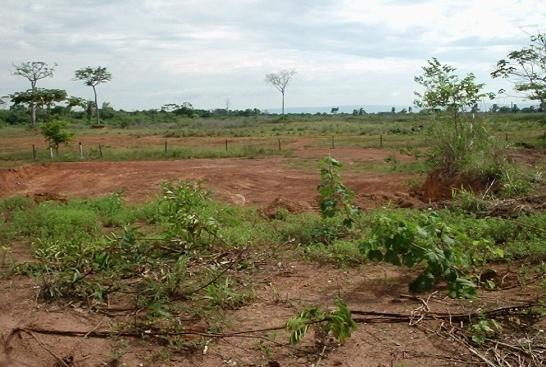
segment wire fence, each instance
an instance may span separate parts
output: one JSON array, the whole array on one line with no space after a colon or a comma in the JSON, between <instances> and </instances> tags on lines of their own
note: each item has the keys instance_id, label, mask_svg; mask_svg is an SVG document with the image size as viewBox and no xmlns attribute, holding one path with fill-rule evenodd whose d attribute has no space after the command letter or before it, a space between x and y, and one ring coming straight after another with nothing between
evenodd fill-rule
<instances>
[{"instance_id":1,"label":"wire fence","mask_svg":"<svg viewBox=\"0 0 546 367\"><path fill-rule=\"evenodd\" d=\"M122 143L114 143L106 141L102 143L81 141L74 142L57 148L34 144L28 147L15 147L0 153L0 159L7 160L35 161L39 162L50 161L119 160L174 159L207 158L252 157L265 156L288 156L299 150L360 148L365 149L373 148L378 149L397 149L422 146L426 143L424 137L419 135L379 134L377 135L339 135L312 137L301 136L289 137L245 138L211 138L207 140L199 140L171 138L144 143L139 145L134 142Z\"/></svg>"}]
</instances>

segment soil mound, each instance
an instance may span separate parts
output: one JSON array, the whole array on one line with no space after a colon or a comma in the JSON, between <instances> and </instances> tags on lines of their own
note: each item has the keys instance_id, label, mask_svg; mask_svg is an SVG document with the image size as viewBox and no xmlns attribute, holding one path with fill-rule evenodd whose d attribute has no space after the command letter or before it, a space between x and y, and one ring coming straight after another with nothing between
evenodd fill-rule
<instances>
[{"instance_id":1,"label":"soil mound","mask_svg":"<svg viewBox=\"0 0 546 367\"><path fill-rule=\"evenodd\" d=\"M453 190L462 189L474 192L483 192L489 188L491 184L487 177L470 175L458 173L450 173L440 170L436 170L429 173L424 183L419 190L419 195L424 202L448 200L451 199Z\"/></svg>"},{"instance_id":2,"label":"soil mound","mask_svg":"<svg viewBox=\"0 0 546 367\"><path fill-rule=\"evenodd\" d=\"M10 194L14 192L18 192L26 187L26 182L32 179L31 178L44 172L47 170L48 166L47 164L42 164L38 165L27 165L16 168L0 169L0 195Z\"/></svg>"},{"instance_id":3,"label":"soil mound","mask_svg":"<svg viewBox=\"0 0 546 367\"><path fill-rule=\"evenodd\" d=\"M261 214L266 218L271 219L279 218L282 214L281 213L282 210L286 211L290 213L299 213L310 210L310 206L284 199L279 196L266 206L260 210Z\"/></svg>"},{"instance_id":4,"label":"soil mound","mask_svg":"<svg viewBox=\"0 0 546 367\"><path fill-rule=\"evenodd\" d=\"M65 196L54 193L48 192L41 192L37 193L34 193L30 195L26 195L29 197L33 199L35 203L40 203L48 201L56 201L64 203L67 202L67 198Z\"/></svg>"}]
</instances>

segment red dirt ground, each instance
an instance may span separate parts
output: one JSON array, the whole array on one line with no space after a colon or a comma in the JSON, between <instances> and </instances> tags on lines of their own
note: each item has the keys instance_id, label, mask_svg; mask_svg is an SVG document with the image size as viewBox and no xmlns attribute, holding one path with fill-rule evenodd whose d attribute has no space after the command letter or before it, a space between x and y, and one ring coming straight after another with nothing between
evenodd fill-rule
<instances>
[{"instance_id":1,"label":"red dirt ground","mask_svg":"<svg viewBox=\"0 0 546 367\"><path fill-rule=\"evenodd\" d=\"M290 158L265 158L261 159L211 159L168 161L95 162L58 163L43 165L29 165L14 169L0 170L0 197L21 194L41 198L84 197L99 196L123 189L129 201L143 201L158 194L161 181L187 179L202 181L218 198L243 205L254 204L274 210L276 206L302 210L313 209L316 204L316 189L319 179L317 170L289 168ZM166 360L161 360L161 349L155 344L131 340L62 337L58 336L22 333L11 340L8 359L4 345L10 332L14 327L33 326L55 329L78 330L108 330L118 321L131 322L131 317L107 316L82 309L79 304L41 304L36 302L36 283L29 278L15 277L0 280L0 366L59 366L54 357L74 356L74 363L70 366L122 366L111 361L120 353L125 366L199 366L208 367L231 366L317 366L318 353L304 355L288 348L260 349L257 339L226 339L211 343L207 353L173 354ZM384 265L364 265L358 268L340 269L330 265L310 264L298 259L291 249L280 248L263 255L263 261L257 261L256 273L252 274L256 298L250 305L228 313L226 331L261 328L282 324L304 306L310 304L331 305L337 296L343 298L351 309L408 313L422 305L419 300L402 297L407 291L408 279L417 275L403 269ZM352 367L381 366L425 366L458 365L452 358L469 359L467 354L419 328L410 327L406 324L368 324L360 326L351 338L321 359L320 367L348 366ZM364 207L377 206L389 201L401 206L421 205L418 201L409 195L408 181L417 176L408 174L367 172L343 174L344 182L357 193L357 202ZM318 159L330 153L344 162L359 161L381 162L392 153L387 150L343 148L333 150L295 146L295 156L306 159ZM475 302L492 307L520 302L537 294L536 285L503 291L482 292ZM446 299L444 290L429 301L432 311L460 311L480 305ZM31 259L28 244L11 243L14 260L25 261ZM286 342L286 333L279 332L278 342ZM313 344L311 335L303 346ZM400 161L410 158L396 155ZM232 276L242 276L234 272Z\"/></svg>"},{"instance_id":2,"label":"red dirt ground","mask_svg":"<svg viewBox=\"0 0 546 367\"><path fill-rule=\"evenodd\" d=\"M289 168L290 158L264 158L260 159L211 159L168 161L54 163L45 165L29 165L13 169L0 170L0 196L30 195L38 199L49 198L101 196L116 190L124 190L126 198L131 201L143 201L158 194L161 181L187 179L202 181L220 199L240 204L255 204L270 209L281 207L297 210L313 209L316 204L316 188L319 179L317 170ZM52 353L59 357L71 355L75 358L72 366L122 366L112 362L114 356L121 355L125 366L201 366L206 367L229 366L310 366L318 364L319 354L303 354L288 348L261 349L256 339L226 339L211 343L207 353L172 354L167 361L161 359L161 349L157 346L130 340L62 337L58 336L22 333L10 341L9 360L3 346L11 330L16 327L33 326L54 329L77 330L109 330L119 321L130 322L130 317L107 316L85 310L78 304L60 305L44 305L36 302L36 284L29 278L0 279L0 366L59 366ZM352 310L367 310L408 313L422 305L419 300L406 298L408 279L417 275L403 269L382 265L364 265L358 268L340 269L332 266L305 263L287 249L270 249L252 276L256 298L250 305L228 313L226 332L280 325L308 304L331 305L336 296L343 298ZM454 345L406 324L362 324L348 341L321 358L320 367L349 366L425 366L458 365L452 358L468 361L470 357ZM350 173L342 174L345 183L357 193L357 202L364 207L377 206L389 201L401 206L420 205L410 194L406 183L416 175L393 173ZM392 153L386 150L341 148L335 150L298 147L295 155L301 158L315 160L330 153L350 166L350 162L381 162ZM482 292L477 302L492 307L533 298L537 291L534 285L506 291ZM446 299L442 289L429 303L433 311L460 311L479 305ZM13 256L19 261L30 261L29 245L16 242L11 244ZM277 341L286 342L286 333L280 332ZM303 345L308 347L313 344L311 334ZM401 155L400 160L411 159Z\"/></svg>"},{"instance_id":3,"label":"red dirt ground","mask_svg":"<svg viewBox=\"0 0 546 367\"><path fill-rule=\"evenodd\" d=\"M299 348L306 348L307 354L287 347L272 346L270 350L260 347L259 339L233 338L211 341L206 354L199 351L189 354L183 351L169 355L167 360L161 360L161 348L156 344L131 340L86 338L22 333L10 341L8 351L3 348L10 330L16 327L34 327L57 330L108 330L118 322L131 323L132 316L108 316L82 309L79 304L40 304L35 301L36 284L28 278L17 277L0 283L0 362L0 366L59 366L54 357L72 356L74 361L70 366L86 367L97 366L200 366L207 367L230 366L314 366L319 358L319 351L310 354L309 350L313 345L313 335L309 335ZM331 305L337 296L343 298L352 310L409 313L423 304L418 299L406 297L408 280L417 274L387 265L364 265L357 268L341 269L328 265L309 264L295 259L291 249L281 249L276 253L265 253L254 272L244 275L233 273L232 276L252 276L256 298L252 303L226 315L230 322L224 331L235 331L264 328L280 325L308 304ZM455 359L471 361L465 351L427 331L439 326L433 322L423 322L421 327L411 327L404 323L361 324L351 338L322 357L320 366L374 367L383 366L459 366ZM508 304L517 304L523 300L533 298L539 288L534 284L506 291L481 292L479 300L472 302L448 299L443 291L430 298L429 305L432 311L462 312L481 306L492 308ZM287 339L286 332L280 331L275 341L285 343ZM124 363L114 364L111 360L119 353Z\"/></svg>"},{"instance_id":4,"label":"red dirt ground","mask_svg":"<svg viewBox=\"0 0 546 367\"><path fill-rule=\"evenodd\" d=\"M239 204L251 204L266 205L279 196L308 209L315 207L319 178L317 170L304 170L289 168L287 158L264 158L260 159L203 159L168 161L81 162L59 163L36 165L29 165L14 169L0 170L0 196L8 196L17 194L30 195L45 193L75 197L90 197L103 195L122 189L128 201L143 201L158 194L160 183L166 181L191 179L203 182L204 186L211 189L217 198ZM407 183L414 176L406 174L371 173L367 173L343 175L345 183L357 193L357 202L364 207L371 207L389 201L397 202L404 206L414 205L408 193ZM354 152L341 150L335 152L335 156L349 156ZM377 158L372 149L367 157L372 160ZM360 160L364 157L365 150L360 149ZM324 151L314 153L318 156L323 156Z\"/></svg>"}]
</instances>

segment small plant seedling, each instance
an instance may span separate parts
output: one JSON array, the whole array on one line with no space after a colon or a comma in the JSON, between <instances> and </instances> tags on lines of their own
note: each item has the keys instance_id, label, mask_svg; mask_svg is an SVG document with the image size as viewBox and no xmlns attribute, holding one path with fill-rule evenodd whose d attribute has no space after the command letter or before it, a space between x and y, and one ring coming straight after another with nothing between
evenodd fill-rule
<instances>
[{"instance_id":1,"label":"small plant seedling","mask_svg":"<svg viewBox=\"0 0 546 367\"><path fill-rule=\"evenodd\" d=\"M338 171L343 165L337 160L329 156L321 160L320 165L320 182L318 189L320 197L319 204L321 214L324 218L333 217L339 213L344 216L343 224L348 227L351 227L358 212L358 208L353 205L352 201L354 197L354 193L343 184Z\"/></svg>"},{"instance_id":2,"label":"small plant seedling","mask_svg":"<svg viewBox=\"0 0 546 367\"><path fill-rule=\"evenodd\" d=\"M331 333L340 343L349 337L356 328L356 324L352 318L350 310L343 301L339 300L336 303L336 309L332 311L326 311L316 307L310 307L300 313L286 322L286 329L290 332L290 336L289 340L292 345L297 344L301 341L311 327L321 328L323 334Z\"/></svg>"},{"instance_id":3,"label":"small plant seedling","mask_svg":"<svg viewBox=\"0 0 546 367\"><path fill-rule=\"evenodd\" d=\"M52 120L44 124L41 128L41 132L48 145L48 147L52 148L57 152L61 144L66 144L72 139L72 134L64 130L67 126L66 122L58 120Z\"/></svg>"},{"instance_id":4,"label":"small plant seedling","mask_svg":"<svg viewBox=\"0 0 546 367\"><path fill-rule=\"evenodd\" d=\"M494 319L483 319L474 324L470 325L470 330L471 339L475 344L479 345L485 342L487 338L492 338L502 330L502 326Z\"/></svg>"}]
</instances>

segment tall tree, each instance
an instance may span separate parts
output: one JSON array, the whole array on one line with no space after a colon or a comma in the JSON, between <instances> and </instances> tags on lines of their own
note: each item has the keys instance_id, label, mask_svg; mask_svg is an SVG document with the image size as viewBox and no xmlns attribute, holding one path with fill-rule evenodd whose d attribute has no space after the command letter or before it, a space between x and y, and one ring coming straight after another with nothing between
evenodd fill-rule
<instances>
[{"instance_id":1,"label":"tall tree","mask_svg":"<svg viewBox=\"0 0 546 367\"><path fill-rule=\"evenodd\" d=\"M28 62L24 62L18 65L14 65L15 69L14 75L22 76L28 80L31 84L31 90L33 91L37 88L37 84L38 80L53 76L55 68L57 64L50 66L46 63L41 61L37 61L33 62L29 61ZM30 104L31 114L31 121L33 127L36 123L36 115L37 105L31 102Z\"/></svg>"},{"instance_id":2,"label":"tall tree","mask_svg":"<svg viewBox=\"0 0 546 367\"><path fill-rule=\"evenodd\" d=\"M516 91L526 94L529 99L539 101L542 112L546 111L546 33L539 33L530 37L530 44L519 50L512 51L507 55L507 59L502 59L497 62L496 69L490 74L494 78L511 78L514 82Z\"/></svg>"},{"instance_id":3,"label":"tall tree","mask_svg":"<svg viewBox=\"0 0 546 367\"><path fill-rule=\"evenodd\" d=\"M69 96L66 100L67 104L66 108L70 111L75 107L79 107L85 110L87 108L88 102L83 98L73 96Z\"/></svg>"},{"instance_id":4,"label":"tall tree","mask_svg":"<svg viewBox=\"0 0 546 367\"><path fill-rule=\"evenodd\" d=\"M452 121L457 129L460 119L460 114L470 109L484 98L493 99L494 93L481 92L485 85L484 83L476 83L476 79L474 74L470 73L461 79L456 73L456 69L450 65L442 64L435 57L427 61L427 65L422 68L423 74L415 77L414 80L426 89L423 93L415 92L417 99L414 104L420 108L435 111L446 111L451 117Z\"/></svg>"},{"instance_id":5,"label":"tall tree","mask_svg":"<svg viewBox=\"0 0 546 367\"><path fill-rule=\"evenodd\" d=\"M52 106L56 103L61 102L65 100L67 96L66 90L57 89L53 89L35 88L22 92L18 92L14 93L9 96L14 105L34 106L34 108L46 108L47 116L49 119L49 112Z\"/></svg>"},{"instance_id":6,"label":"tall tree","mask_svg":"<svg viewBox=\"0 0 546 367\"><path fill-rule=\"evenodd\" d=\"M96 118L97 124L100 124L100 116L96 87L98 84L105 83L111 80L112 76L110 72L107 71L106 67L99 66L94 68L92 67L88 67L76 70L75 73L75 80L79 80L83 81L85 85L92 87L94 94L94 99L96 111Z\"/></svg>"},{"instance_id":7,"label":"tall tree","mask_svg":"<svg viewBox=\"0 0 546 367\"><path fill-rule=\"evenodd\" d=\"M415 81L424 88L424 92L415 92L417 99L414 104L421 109L433 111L438 118L432 127L434 145L432 154L433 164L452 174L463 168L470 160L474 152L485 149L488 134L483 126L476 125L465 112L473 109L484 98L494 99L494 94L483 91L485 84L476 82L474 74L470 73L463 77L458 76L454 67L441 63L436 59L427 60L427 65L422 67L423 73L415 77Z\"/></svg>"},{"instance_id":8,"label":"tall tree","mask_svg":"<svg viewBox=\"0 0 546 367\"><path fill-rule=\"evenodd\" d=\"M284 117L285 107L285 94L287 86L292 78L296 74L296 70L281 70L276 73L271 73L266 75L266 82L272 84L275 88L281 92L282 96L282 114Z\"/></svg>"}]
</instances>

